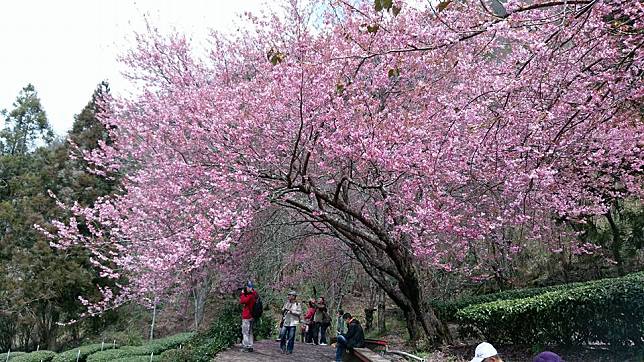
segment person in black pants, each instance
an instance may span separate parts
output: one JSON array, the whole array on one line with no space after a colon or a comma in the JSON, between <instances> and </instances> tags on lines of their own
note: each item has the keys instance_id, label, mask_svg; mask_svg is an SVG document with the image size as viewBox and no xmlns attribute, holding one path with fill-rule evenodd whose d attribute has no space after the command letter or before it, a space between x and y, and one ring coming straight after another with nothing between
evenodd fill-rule
<instances>
[{"instance_id":1,"label":"person in black pants","mask_svg":"<svg viewBox=\"0 0 644 362\"><path fill-rule=\"evenodd\" d=\"M352 317L350 313L345 313L343 316L343 320L346 321L347 327L348 325L348 330L346 334L342 334L337 336L336 353L336 362L341 362L343 356L346 349L360 348L364 347L364 333L359 321Z\"/></svg>"}]
</instances>

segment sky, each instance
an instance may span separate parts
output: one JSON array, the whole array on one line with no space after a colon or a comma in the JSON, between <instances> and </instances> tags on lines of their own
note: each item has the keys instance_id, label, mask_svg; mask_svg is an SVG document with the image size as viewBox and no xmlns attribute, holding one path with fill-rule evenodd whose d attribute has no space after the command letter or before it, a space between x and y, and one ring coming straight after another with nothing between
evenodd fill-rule
<instances>
[{"instance_id":1,"label":"sky","mask_svg":"<svg viewBox=\"0 0 644 362\"><path fill-rule=\"evenodd\" d=\"M98 83L103 80L109 81L112 91L117 94L127 91L128 84L120 75L121 66L117 60L117 56L132 46L131 39L135 31L142 32L145 28L145 19L160 30L169 32L175 30L190 35L197 44L203 43L210 29L233 31L239 21L239 15L246 11L256 12L266 6L263 0L76 0L0 0L0 109L10 109L20 90L30 82L35 86L52 127L57 134L62 136L71 128L74 116L86 105ZM0 129L3 122L0 118Z\"/></svg>"}]
</instances>

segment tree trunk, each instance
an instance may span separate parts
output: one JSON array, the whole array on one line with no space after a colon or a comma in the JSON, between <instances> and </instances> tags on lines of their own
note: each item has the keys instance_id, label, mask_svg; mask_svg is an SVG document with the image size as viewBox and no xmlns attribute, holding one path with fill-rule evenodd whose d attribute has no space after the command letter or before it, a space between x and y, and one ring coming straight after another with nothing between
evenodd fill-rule
<instances>
[{"instance_id":1,"label":"tree trunk","mask_svg":"<svg viewBox=\"0 0 644 362\"><path fill-rule=\"evenodd\" d=\"M451 341L451 337L445 325L439 321L434 312L425 299L411 253L405 252L403 247L392 248L386 252L392 260L396 260L395 267L395 273L386 266L372 259L365 253L358 248L352 247L357 258L365 270L402 311L405 317L410 340L413 344L420 339L423 331L433 345ZM378 266L397 276L393 280L384 272L378 269Z\"/></svg>"},{"instance_id":2,"label":"tree trunk","mask_svg":"<svg viewBox=\"0 0 644 362\"><path fill-rule=\"evenodd\" d=\"M612 242L610 248L616 263L618 273L621 277L625 275L623 264L623 260L621 255L621 251L623 243L620 230L612 215L612 211L610 210L606 213L606 217L609 223L611 229L612 235Z\"/></svg>"},{"instance_id":3,"label":"tree trunk","mask_svg":"<svg viewBox=\"0 0 644 362\"><path fill-rule=\"evenodd\" d=\"M389 227L376 217L372 218L365 216L359 208L355 209L350 206L348 180L351 176L350 172L347 178L342 178L334 195L313 186L310 178L303 176L304 183L297 186L297 190L309 198L312 193L315 197L315 205L306 200L289 197L279 200L280 204L297 210L310 218L316 228L322 223L339 239L349 246L366 272L402 310L406 318L410 339L414 342L421 338L423 330L433 344L450 341L450 336L445 325L438 320L423 294L409 240L391 238ZM287 186L293 189L292 179L288 178ZM332 207L336 212L329 212ZM303 170L302 175L307 173Z\"/></svg>"}]
</instances>

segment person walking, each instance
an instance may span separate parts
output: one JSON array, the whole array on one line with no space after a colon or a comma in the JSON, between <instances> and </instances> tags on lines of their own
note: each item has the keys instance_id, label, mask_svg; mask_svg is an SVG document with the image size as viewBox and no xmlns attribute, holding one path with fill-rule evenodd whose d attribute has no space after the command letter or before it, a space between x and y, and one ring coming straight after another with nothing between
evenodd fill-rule
<instances>
[{"instance_id":1,"label":"person walking","mask_svg":"<svg viewBox=\"0 0 644 362\"><path fill-rule=\"evenodd\" d=\"M352 317L351 313L345 313L343 316L343 321L345 321L348 327L347 329L347 333L338 335L336 346L336 362L341 362L346 349L360 348L364 347L364 332L358 320Z\"/></svg>"},{"instance_id":2,"label":"person walking","mask_svg":"<svg viewBox=\"0 0 644 362\"><path fill-rule=\"evenodd\" d=\"M257 292L254 290L252 282L248 281L247 285L242 291L240 295L240 302L243 306L242 313L242 352L253 352L253 308L257 300L258 296Z\"/></svg>"},{"instance_id":3,"label":"person walking","mask_svg":"<svg viewBox=\"0 0 644 362\"><path fill-rule=\"evenodd\" d=\"M292 354L294 346L294 342L297 326L299 322L302 311L301 305L296 300L298 294L294 291L290 291L287 296L287 300L283 306L282 311L282 331L280 331L281 339L280 344L281 352L284 354Z\"/></svg>"}]
</instances>

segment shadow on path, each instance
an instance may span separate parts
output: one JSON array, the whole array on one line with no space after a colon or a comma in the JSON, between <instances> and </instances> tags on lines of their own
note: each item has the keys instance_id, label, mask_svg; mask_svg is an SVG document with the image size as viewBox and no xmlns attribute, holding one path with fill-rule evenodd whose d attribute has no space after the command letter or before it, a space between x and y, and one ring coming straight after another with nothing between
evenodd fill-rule
<instances>
[{"instance_id":1,"label":"shadow on path","mask_svg":"<svg viewBox=\"0 0 644 362\"><path fill-rule=\"evenodd\" d=\"M330 346L318 346L295 342L293 354L289 355L284 355L280 353L279 342L272 340L263 340L254 343L254 352L240 352L240 346L235 346L230 349L220 353L214 358L214 362L236 362L249 361L247 362L282 361L315 362L329 362L334 360L335 353L335 349Z\"/></svg>"}]
</instances>

